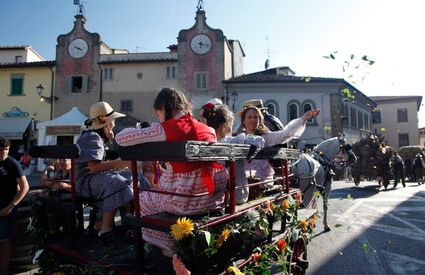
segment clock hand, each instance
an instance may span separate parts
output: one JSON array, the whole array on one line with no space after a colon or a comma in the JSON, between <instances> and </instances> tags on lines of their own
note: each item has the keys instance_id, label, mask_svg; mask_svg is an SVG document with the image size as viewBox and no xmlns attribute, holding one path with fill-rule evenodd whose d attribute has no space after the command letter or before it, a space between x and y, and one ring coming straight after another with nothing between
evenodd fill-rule
<instances>
[{"instance_id":1,"label":"clock hand","mask_svg":"<svg viewBox=\"0 0 425 275\"><path fill-rule=\"evenodd\" d=\"M76 46L73 47L81 51L82 49L80 47Z\"/></svg>"}]
</instances>

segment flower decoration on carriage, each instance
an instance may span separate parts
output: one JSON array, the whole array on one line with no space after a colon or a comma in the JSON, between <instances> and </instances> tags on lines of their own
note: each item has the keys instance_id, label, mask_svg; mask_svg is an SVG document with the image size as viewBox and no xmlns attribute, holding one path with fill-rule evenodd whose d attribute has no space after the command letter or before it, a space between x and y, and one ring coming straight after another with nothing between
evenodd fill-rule
<instances>
[{"instance_id":1,"label":"flower decoration on carriage","mask_svg":"<svg viewBox=\"0 0 425 275\"><path fill-rule=\"evenodd\" d=\"M286 241L283 239L282 239L277 242L277 246L280 252L283 252L285 250L287 242L286 244Z\"/></svg>"},{"instance_id":2,"label":"flower decoration on carriage","mask_svg":"<svg viewBox=\"0 0 425 275\"><path fill-rule=\"evenodd\" d=\"M303 219L299 222L299 226L302 231L303 232L307 232L308 223L307 222L305 219Z\"/></svg>"},{"instance_id":3,"label":"flower decoration on carriage","mask_svg":"<svg viewBox=\"0 0 425 275\"><path fill-rule=\"evenodd\" d=\"M173 255L172 263L174 271L175 271L177 275L190 275L191 273L186 267L179 257L177 255Z\"/></svg>"},{"instance_id":4,"label":"flower decoration on carriage","mask_svg":"<svg viewBox=\"0 0 425 275\"><path fill-rule=\"evenodd\" d=\"M266 215L273 216L274 214L275 205L271 202L269 201L264 204L263 210Z\"/></svg>"},{"instance_id":5,"label":"flower decoration on carriage","mask_svg":"<svg viewBox=\"0 0 425 275\"><path fill-rule=\"evenodd\" d=\"M194 226L193 222L185 217L180 217L182 218L178 218L176 224L171 225L171 234L174 239L178 241L181 240L187 236L193 234Z\"/></svg>"},{"instance_id":6,"label":"flower decoration on carriage","mask_svg":"<svg viewBox=\"0 0 425 275\"><path fill-rule=\"evenodd\" d=\"M225 274L234 275L243 275L245 274L241 272L238 268L234 266L230 266L229 268L228 266L227 273Z\"/></svg>"},{"instance_id":7,"label":"flower decoration on carriage","mask_svg":"<svg viewBox=\"0 0 425 275\"><path fill-rule=\"evenodd\" d=\"M251 259L254 264L260 261L260 260L262 256L260 252L256 252L251 255Z\"/></svg>"},{"instance_id":8,"label":"flower decoration on carriage","mask_svg":"<svg viewBox=\"0 0 425 275\"><path fill-rule=\"evenodd\" d=\"M297 192L296 195L296 200L298 204L301 204L302 202L303 201L301 192Z\"/></svg>"},{"instance_id":9,"label":"flower decoration on carriage","mask_svg":"<svg viewBox=\"0 0 425 275\"><path fill-rule=\"evenodd\" d=\"M220 248L222 246L223 242L224 242L229 238L230 234L230 230L226 229L224 229L219 237L216 242L215 246L216 248Z\"/></svg>"},{"instance_id":10,"label":"flower decoration on carriage","mask_svg":"<svg viewBox=\"0 0 425 275\"><path fill-rule=\"evenodd\" d=\"M288 199L284 199L282 202L281 208L282 206L282 211L285 212L289 209L290 205Z\"/></svg>"},{"instance_id":11,"label":"flower decoration on carriage","mask_svg":"<svg viewBox=\"0 0 425 275\"><path fill-rule=\"evenodd\" d=\"M200 229L193 221L185 217L179 219L171 228L171 233L176 241L176 253L173 259L173 267L177 274L187 274L200 272L199 267L204 271L219 267L211 273L240 274L269 274L270 266L275 266L284 272L288 272L288 262L292 254L291 246L294 241L301 237L307 240L311 237L317 218L315 214L307 219L301 221L297 220L297 210L299 206L295 193L291 196L288 196L281 201L264 203L256 210L249 211L239 221L229 224L224 227ZM287 232L276 241L265 246L263 242L270 232L269 223L280 218L287 222ZM254 251L249 257L250 263L240 269L232 261L236 251ZM213 268L209 263L215 263Z\"/></svg>"}]
</instances>

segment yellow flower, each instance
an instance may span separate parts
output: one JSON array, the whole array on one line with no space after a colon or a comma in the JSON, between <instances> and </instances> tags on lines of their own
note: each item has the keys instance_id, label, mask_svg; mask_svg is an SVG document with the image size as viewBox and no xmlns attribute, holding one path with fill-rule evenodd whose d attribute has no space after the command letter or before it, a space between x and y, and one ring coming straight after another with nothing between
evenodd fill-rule
<instances>
[{"instance_id":1,"label":"yellow flower","mask_svg":"<svg viewBox=\"0 0 425 275\"><path fill-rule=\"evenodd\" d=\"M302 219L299 224L299 225L304 232L308 230L307 229L308 224L306 220L304 219Z\"/></svg>"},{"instance_id":2,"label":"yellow flower","mask_svg":"<svg viewBox=\"0 0 425 275\"><path fill-rule=\"evenodd\" d=\"M317 220L317 215L315 214L313 214L312 219L313 220L316 222Z\"/></svg>"},{"instance_id":3,"label":"yellow flower","mask_svg":"<svg viewBox=\"0 0 425 275\"><path fill-rule=\"evenodd\" d=\"M289 208L289 202L286 198L284 201L283 199L282 206L282 210L285 211Z\"/></svg>"},{"instance_id":4,"label":"yellow flower","mask_svg":"<svg viewBox=\"0 0 425 275\"><path fill-rule=\"evenodd\" d=\"M315 219L311 219L309 222L311 228L314 228L316 223L316 220Z\"/></svg>"},{"instance_id":5,"label":"yellow flower","mask_svg":"<svg viewBox=\"0 0 425 275\"><path fill-rule=\"evenodd\" d=\"M193 222L185 217L181 217L183 218L178 218L176 224L172 225L171 228L171 234L174 239L178 241L191 234L194 229L194 225Z\"/></svg>"},{"instance_id":6,"label":"yellow flower","mask_svg":"<svg viewBox=\"0 0 425 275\"><path fill-rule=\"evenodd\" d=\"M231 274L238 275L243 275L245 274L241 272L237 267L231 266L229 268L228 266L227 272Z\"/></svg>"},{"instance_id":7,"label":"yellow flower","mask_svg":"<svg viewBox=\"0 0 425 275\"><path fill-rule=\"evenodd\" d=\"M221 234L216 243L216 248L220 248L221 247L223 242L227 240L230 235L230 231L228 229L224 229Z\"/></svg>"}]
</instances>

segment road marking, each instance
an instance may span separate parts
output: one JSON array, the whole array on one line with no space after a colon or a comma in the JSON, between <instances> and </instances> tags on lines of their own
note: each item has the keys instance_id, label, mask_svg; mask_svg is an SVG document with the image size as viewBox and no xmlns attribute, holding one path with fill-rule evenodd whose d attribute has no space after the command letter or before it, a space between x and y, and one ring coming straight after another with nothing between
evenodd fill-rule
<instances>
[{"instance_id":1,"label":"road marking","mask_svg":"<svg viewBox=\"0 0 425 275\"><path fill-rule=\"evenodd\" d=\"M371 229L386 233L400 236L404 238L409 239L415 240L421 242L425 242L424 235L423 233L419 233L413 230L406 229L405 227L390 226L385 224L377 224L372 221L368 220L356 220L358 221L354 224L361 226L363 229L366 225L367 226Z\"/></svg>"},{"instance_id":2,"label":"road marking","mask_svg":"<svg viewBox=\"0 0 425 275\"><path fill-rule=\"evenodd\" d=\"M425 231L415 225L414 224L407 221L394 215L389 212L384 211L379 208L373 207L366 205L362 205L362 206L378 212L384 215L381 216L387 215L387 216L396 220L404 224L408 227L412 228L416 230L422 234L425 234ZM396 207L392 208L393 209Z\"/></svg>"}]
</instances>

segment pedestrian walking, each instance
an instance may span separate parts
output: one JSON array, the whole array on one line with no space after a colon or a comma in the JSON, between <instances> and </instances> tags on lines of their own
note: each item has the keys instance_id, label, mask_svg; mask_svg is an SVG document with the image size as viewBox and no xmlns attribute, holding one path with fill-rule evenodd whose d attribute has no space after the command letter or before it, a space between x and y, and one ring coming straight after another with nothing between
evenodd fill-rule
<instances>
[{"instance_id":1,"label":"pedestrian walking","mask_svg":"<svg viewBox=\"0 0 425 275\"><path fill-rule=\"evenodd\" d=\"M401 181L404 188L405 187L406 187L403 171L404 167L404 163L402 158L399 156L397 152L394 152L393 157L392 164L394 176L394 184L393 189L395 189L399 181Z\"/></svg>"},{"instance_id":2,"label":"pedestrian walking","mask_svg":"<svg viewBox=\"0 0 425 275\"><path fill-rule=\"evenodd\" d=\"M416 155L414 161L414 171L416 179L417 180L419 185L423 183L424 183L424 172L425 164L421 154L419 153L417 154Z\"/></svg>"}]
</instances>

